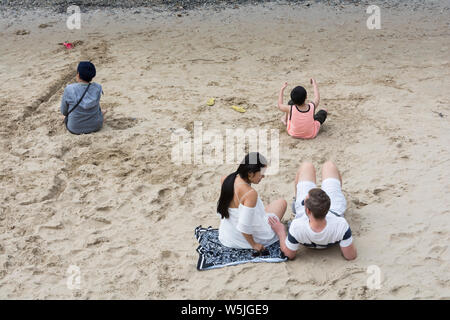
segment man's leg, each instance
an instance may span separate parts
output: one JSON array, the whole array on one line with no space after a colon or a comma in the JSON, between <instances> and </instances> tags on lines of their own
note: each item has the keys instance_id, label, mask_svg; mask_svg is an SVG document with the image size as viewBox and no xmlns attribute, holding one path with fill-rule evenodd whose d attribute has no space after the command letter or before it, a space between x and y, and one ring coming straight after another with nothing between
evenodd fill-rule
<instances>
[{"instance_id":1,"label":"man's leg","mask_svg":"<svg viewBox=\"0 0 450 320\"><path fill-rule=\"evenodd\" d=\"M295 181L295 196L297 193L297 186L300 181L310 181L315 183L316 185L316 171L314 165L310 162L303 162L297 171Z\"/></svg>"},{"instance_id":2,"label":"man's leg","mask_svg":"<svg viewBox=\"0 0 450 320\"><path fill-rule=\"evenodd\" d=\"M331 203L330 207L330 211L334 214L339 216L343 216L346 209L346 200L344 195L342 191L342 178L340 173L338 169L334 163L328 160L323 166L322 171L322 184L321 188L325 191L330 198Z\"/></svg>"},{"instance_id":3,"label":"man's leg","mask_svg":"<svg viewBox=\"0 0 450 320\"><path fill-rule=\"evenodd\" d=\"M304 206L302 203L304 199L308 193L311 189L316 187L316 171L313 164L309 162L303 162L299 168L296 174L295 183L295 199L292 205L292 209L296 217L301 217L304 213Z\"/></svg>"},{"instance_id":4,"label":"man's leg","mask_svg":"<svg viewBox=\"0 0 450 320\"><path fill-rule=\"evenodd\" d=\"M326 180L328 178L334 178L339 180L342 187L342 178L340 173L336 165L331 161L326 161L328 162L325 162L322 168L322 181Z\"/></svg>"}]
</instances>

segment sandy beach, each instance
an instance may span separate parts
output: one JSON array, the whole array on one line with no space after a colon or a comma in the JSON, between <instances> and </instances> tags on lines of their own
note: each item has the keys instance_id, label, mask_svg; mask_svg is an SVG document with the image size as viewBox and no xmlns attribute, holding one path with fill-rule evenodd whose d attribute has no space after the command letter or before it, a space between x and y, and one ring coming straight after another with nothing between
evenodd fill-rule
<instances>
[{"instance_id":1,"label":"sandy beach","mask_svg":"<svg viewBox=\"0 0 450 320\"><path fill-rule=\"evenodd\" d=\"M82 9L81 29L70 30L65 26L69 14L44 8L24 9L1 7L0 26L0 299L450 299L450 54L450 3L446 1L414 2L402 5L380 2L382 29L368 30L366 5L347 2L340 5L312 1L294 4L276 2L205 7L177 11L151 7ZM295 172L302 161L312 161L318 169L327 159L333 160L341 170L347 205L346 218L352 228L358 259L345 262L338 247L318 251L302 248L295 260L284 263L248 264L200 272L195 269L198 257L194 228L200 225L218 228L220 221L216 211L221 177L236 170L236 164L175 164L172 158L173 132L181 128L193 133L194 121L201 123L204 131L215 130L224 135L227 129L276 129L279 133L279 170L255 187L265 204L282 197L290 203L283 221L291 220ZM63 87L75 81L76 67L80 60L91 60L98 70L94 81L104 86L101 107L109 111L103 129L95 134L76 136L65 131L59 109ZM286 135L276 101L281 84L288 82L287 94L296 85L303 85L312 95L311 76L318 81L322 105L330 114L315 140L298 140ZM378 266L382 280L379 290L367 288L368 266ZM68 267L77 265L82 276L79 289L67 287ZM70 51L60 44L67 40L76 45ZM232 105L244 106L246 113L234 112ZM215 106L205 105L209 98L216 98Z\"/></svg>"}]
</instances>

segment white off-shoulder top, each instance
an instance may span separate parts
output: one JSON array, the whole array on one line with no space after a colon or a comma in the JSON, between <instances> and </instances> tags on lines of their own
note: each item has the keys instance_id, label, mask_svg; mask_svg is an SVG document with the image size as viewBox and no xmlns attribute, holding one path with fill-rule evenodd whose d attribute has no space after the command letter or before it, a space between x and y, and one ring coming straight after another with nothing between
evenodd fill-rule
<instances>
[{"instance_id":1,"label":"white off-shoulder top","mask_svg":"<svg viewBox=\"0 0 450 320\"><path fill-rule=\"evenodd\" d=\"M242 233L251 234L255 242L267 246L272 244L278 240L278 237L271 228L268 222L269 216L277 216L272 213L266 213L263 203L258 195L257 203L255 207L251 208L240 203L238 208L228 208L229 218L222 218L219 229L219 241L225 246L235 248L251 249L252 247L245 238Z\"/></svg>"}]
</instances>

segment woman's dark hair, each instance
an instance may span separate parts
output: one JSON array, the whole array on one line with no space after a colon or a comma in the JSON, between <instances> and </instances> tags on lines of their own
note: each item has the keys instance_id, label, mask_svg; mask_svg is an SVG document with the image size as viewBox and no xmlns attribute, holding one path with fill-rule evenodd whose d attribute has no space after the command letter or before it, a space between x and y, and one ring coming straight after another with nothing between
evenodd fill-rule
<instances>
[{"instance_id":1,"label":"woman's dark hair","mask_svg":"<svg viewBox=\"0 0 450 320\"><path fill-rule=\"evenodd\" d=\"M232 201L234 194L234 184L237 174L243 179L247 181L249 173L255 173L261 171L261 169L267 166L267 162L264 156L263 156L257 152L252 152L247 154L244 159L239 166L236 172L232 173L226 177L222 185L220 197L218 201L217 207L217 211L221 216L223 218L228 218L229 216L228 210L230 202Z\"/></svg>"}]
</instances>

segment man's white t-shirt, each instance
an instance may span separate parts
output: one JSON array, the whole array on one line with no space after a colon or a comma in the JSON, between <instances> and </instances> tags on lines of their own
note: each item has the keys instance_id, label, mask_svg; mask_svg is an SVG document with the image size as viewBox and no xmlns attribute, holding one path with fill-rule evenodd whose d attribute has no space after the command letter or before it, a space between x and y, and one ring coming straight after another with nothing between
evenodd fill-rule
<instances>
[{"instance_id":1,"label":"man's white t-shirt","mask_svg":"<svg viewBox=\"0 0 450 320\"><path fill-rule=\"evenodd\" d=\"M345 218L337 216L329 212L326 217L327 224L323 230L318 233L313 231L310 226L308 216L305 214L300 217L293 220L289 228L288 236L285 241L286 245L290 250L295 251L298 249L300 244L312 248L321 249L326 248L337 243L339 243L341 247L347 247L352 244L353 241L350 227Z\"/></svg>"}]
</instances>

